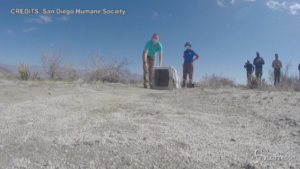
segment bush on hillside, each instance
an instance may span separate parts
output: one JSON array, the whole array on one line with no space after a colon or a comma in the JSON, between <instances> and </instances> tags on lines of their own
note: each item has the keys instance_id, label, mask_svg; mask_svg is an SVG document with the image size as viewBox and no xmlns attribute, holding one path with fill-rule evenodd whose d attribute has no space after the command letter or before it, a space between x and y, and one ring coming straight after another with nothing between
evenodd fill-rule
<instances>
[{"instance_id":1,"label":"bush on hillside","mask_svg":"<svg viewBox=\"0 0 300 169\"><path fill-rule=\"evenodd\" d=\"M219 75L211 74L213 75L208 76L210 75L206 75L203 77L203 81L202 79L198 84L203 87L236 87L236 85L233 79L232 79L225 77L221 76L223 75Z\"/></svg>"},{"instance_id":2,"label":"bush on hillside","mask_svg":"<svg viewBox=\"0 0 300 169\"><path fill-rule=\"evenodd\" d=\"M64 47L63 47L57 51L53 52L50 49L41 51L41 59L44 70L48 75L50 79L55 80L62 80L67 78L71 69L72 66L70 62L67 61L67 59L66 54L69 52L64 50Z\"/></svg>"},{"instance_id":3,"label":"bush on hillside","mask_svg":"<svg viewBox=\"0 0 300 169\"><path fill-rule=\"evenodd\" d=\"M281 74L279 88L277 88L281 90L292 91L300 91L300 81L298 76L296 75L290 75L289 72L290 68L291 70L292 64L290 63L288 63L285 68L284 70L281 70ZM269 73L269 81L271 85L274 85L274 72L273 70L269 70L268 75Z\"/></svg>"},{"instance_id":4,"label":"bush on hillside","mask_svg":"<svg viewBox=\"0 0 300 169\"><path fill-rule=\"evenodd\" d=\"M32 74L31 79L34 80L40 80L39 73L38 71L34 71Z\"/></svg>"},{"instance_id":5,"label":"bush on hillside","mask_svg":"<svg viewBox=\"0 0 300 169\"><path fill-rule=\"evenodd\" d=\"M76 69L72 69L69 73L69 80L74 81L78 80L79 78L79 76Z\"/></svg>"},{"instance_id":6,"label":"bush on hillside","mask_svg":"<svg viewBox=\"0 0 300 169\"><path fill-rule=\"evenodd\" d=\"M20 73L20 78L23 80L29 80L30 76L30 71L29 66L24 64L25 63L20 63L18 67L19 75Z\"/></svg>"},{"instance_id":7,"label":"bush on hillside","mask_svg":"<svg viewBox=\"0 0 300 169\"><path fill-rule=\"evenodd\" d=\"M134 63L129 62L126 58L122 58L112 59L109 63L105 63L105 57L101 56L98 54L91 54L87 59L82 62L82 66L84 67L85 71L84 80L88 82L92 82L99 81L113 83L126 83L128 77L125 77L131 74L129 70L128 67Z\"/></svg>"}]
</instances>

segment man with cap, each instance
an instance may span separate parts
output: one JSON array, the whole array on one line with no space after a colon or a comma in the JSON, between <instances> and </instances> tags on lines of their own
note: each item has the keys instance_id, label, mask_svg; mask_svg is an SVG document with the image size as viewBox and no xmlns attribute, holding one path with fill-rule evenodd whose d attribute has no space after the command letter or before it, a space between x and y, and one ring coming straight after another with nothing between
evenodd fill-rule
<instances>
[{"instance_id":1,"label":"man with cap","mask_svg":"<svg viewBox=\"0 0 300 169\"><path fill-rule=\"evenodd\" d=\"M199 55L192 50L191 48L191 44L188 42L186 42L185 46L186 50L184 52L183 56L184 60L183 69L183 82L182 87L184 88L186 85L187 75L189 75L189 84L191 85L193 82L193 69L194 71L193 62L198 59L199 59ZM196 58L193 57L196 56Z\"/></svg>"}]
</instances>

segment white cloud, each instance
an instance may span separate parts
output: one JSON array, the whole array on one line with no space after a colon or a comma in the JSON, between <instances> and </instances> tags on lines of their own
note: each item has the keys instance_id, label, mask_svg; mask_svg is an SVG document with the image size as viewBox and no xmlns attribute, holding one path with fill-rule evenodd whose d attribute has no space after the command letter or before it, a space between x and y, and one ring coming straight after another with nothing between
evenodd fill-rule
<instances>
[{"instance_id":1,"label":"white cloud","mask_svg":"<svg viewBox=\"0 0 300 169\"><path fill-rule=\"evenodd\" d=\"M14 34L12 30L6 30L6 33L11 35L15 35Z\"/></svg>"},{"instance_id":2,"label":"white cloud","mask_svg":"<svg viewBox=\"0 0 300 169\"><path fill-rule=\"evenodd\" d=\"M225 0L229 2L230 1L231 4L234 4L239 1L246 2L255 2L256 0ZM217 0L218 5L223 7L227 7L224 5L224 0Z\"/></svg>"},{"instance_id":3,"label":"white cloud","mask_svg":"<svg viewBox=\"0 0 300 169\"><path fill-rule=\"evenodd\" d=\"M38 30L36 28L32 27L30 28L22 30L27 33L34 30Z\"/></svg>"},{"instance_id":4,"label":"white cloud","mask_svg":"<svg viewBox=\"0 0 300 169\"><path fill-rule=\"evenodd\" d=\"M274 10L278 10L287 9L287 3L285 2L280 3L276 1L270 0L266 2L266 4L270 9Z\"/></svg>"},{"instance_id":5,"label":"white cloud","mask_svg":"<svg viewBox=\"0 0 300 169\"><path fill-rule=\"evenodd\" d=\"M153 10L153 14L152 18L153 20L157 20L163 18L171 17L172 15L171 14L167 15L159 15L158 12L154 11Z\"/></svg>"},{"instance_id":6,"label":"white cloud","mask_svg":"<svg viewBox=\"0 0 300 169\"><path fill-rule=\"evenodd\" d=\"M281 10L285 9L283 10L289 9L289 10L292 15L296 15L298 14L298 10L300 10L300 4L298 3L292 3L294 4L286 2L285 1L281 3L277 1L271 0L269 0L266 4L270 9L277 10Z\"/></svg>"},{"instance_id":7,"label":"white cloud","mask_svg":"<svg viewBox=\"0 0 300 169\"><path fill-rule=\"evenodd\" d=\"M300 4L296 3L294 3L294 4L289 6L289 7L291 14L296 15L298 14L298 10L300 10Z\"/></svg>"},{"instance_id":8,"label":"white cloud","mask_svg":"<svg viewBox=\"0 0 300 169\"><path fill-rule=\"evenodd\" d=\"M224 4L224 0L217 0L217 4L222 7L226 7Z\"/></svg>"},{"instance_id":9,"label":"white cloud","mask_svg":"<svg viewBox=\"0 0 300 169\"><path fill-rule=\"evenodd\" d=\"M285 1L281 2L274 0L267 0L265 4L267 5L267 7L273 10L289 10L292 15L296 15L300 13L300 3L290 3ZM234 4L238 2L255 2L258 0L216 0L217 4L222 7L226 7L225 4L225 3L229 3ZM293 0L295 1L297 0Z\"/></svg>"},{"instance_id":10,"label":"white cloud","mask_svg":"<svg viewBox=\"0 0 300 169\"><path fill-rule=\"evenodd\" d=\"M47 23L52 22L51 16L39 15L39 18L32 18L27 21L28 22L32 22L43 23Z\"/></svg>"},{"instance_id":11,"label":"white cloud","mask_svg":"<svg viewBox=\"0 0 300 169\"><path fill-rule=\"evenodd\" d=\"M59 18L58 19L58 20L65 21L69 20L71 18L67 16L63 16Z\"/></svg>"}]
</instances>

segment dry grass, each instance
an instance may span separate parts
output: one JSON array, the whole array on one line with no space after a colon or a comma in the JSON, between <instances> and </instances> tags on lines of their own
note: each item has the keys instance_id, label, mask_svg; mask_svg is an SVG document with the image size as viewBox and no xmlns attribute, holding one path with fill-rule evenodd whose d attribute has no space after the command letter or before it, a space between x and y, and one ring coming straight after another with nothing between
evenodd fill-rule
<instances>
[{"instance_id":1,"label":"dry grass","mask_svg":"<svg viewBox=\"0 0 300 169\"><path fill-rule=\"evenodd\" d=\"M100 56L100 54L96 54L92 53L87 59L83 61L81 65L82 65L85 71L83 78L84 82L92 82L99 81L113 83L135 83L135 81L134 80L130 81L127 79L131 77L125 77L127 76L131 76L131 72L130 72L128 67L130 67L133 63L128 61L126 58L113 58L108 62L106 62L106 58L104 56Z\"/></svg>"},{"instance_id":2,"label":"dry grass","mask_svg":"<svg viewBox=\"0 0 300 169\"><path fill-rule=\"evenodd\" d=\"M226 87L224 88L231 87L237 87L237 86L233 79L228 78L221 75L217 75L213 74L211 76L207 75L204 76L202 80L197 83L196 82L196 86L200 87L215 88L219 88Z\"/></svg>"},{"instance_id":3,"label":"dry grass","mask_svg":"<svg viewBox=\"0 0 300 169\"><path fill-rule=\"evenodd\" d=\"M46 72L50 79L57 80L62 80L67 79L69 74L72 70L71 69L72 65L68 60L66 55L70 52L67 49L66 51L63 45L60 50L54 51L50 50L50 48L47 50L42 50L41 53L41 59L44 70Z\"/></svg>"},{"instance_id":4,"label":"dry grass","mask_svg":"<svg viewBox=\"0 0 300 169\"><path fill-rule=\"evenodd\" d=\"M268 89L271 89L279 91L287 91L296 92L300 92L300 80L298 76L297 75L289 74L290 70L292 66L292 64L290 63L288 63L283 71L282 69L281 71L280 84L275 87L274 86L274 75L273 70L269 70L268 75L269 73L269 78Z\"/></svg>"}]
</instances>

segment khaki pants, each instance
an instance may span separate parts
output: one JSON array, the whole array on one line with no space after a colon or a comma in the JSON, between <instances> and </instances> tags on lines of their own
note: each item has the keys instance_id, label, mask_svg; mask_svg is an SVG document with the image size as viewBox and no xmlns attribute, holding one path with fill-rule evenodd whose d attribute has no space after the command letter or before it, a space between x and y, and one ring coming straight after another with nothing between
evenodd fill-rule
<instances>
[{"instance_id":1,"label":"khaki pants","mask_svg":"<svg viewBox=\"0 0 300 169\"><path fill-rule=\"evenodd\" d=\"M251 86L252 76L252 72L247 72L247 85L250 86Z\"/></svg>"},{"instance_id":2,"label":"khaki pants","mask_svg":"<svg viewBox=\"0 0 300 169\"><path fill-rule=\"evenodd\" d=\"M149 84L151 88L152 86L152 82L151 78L153 75L154 68L156 59L155 57L147 57L147 63L148 67L146 68L144 68L144 87L148 87Z\"/></svg>"}]
</instances>

